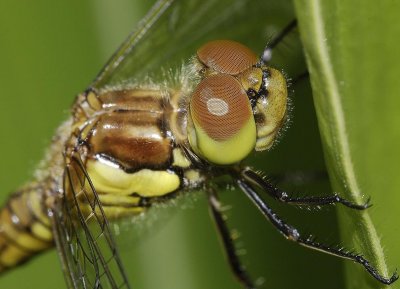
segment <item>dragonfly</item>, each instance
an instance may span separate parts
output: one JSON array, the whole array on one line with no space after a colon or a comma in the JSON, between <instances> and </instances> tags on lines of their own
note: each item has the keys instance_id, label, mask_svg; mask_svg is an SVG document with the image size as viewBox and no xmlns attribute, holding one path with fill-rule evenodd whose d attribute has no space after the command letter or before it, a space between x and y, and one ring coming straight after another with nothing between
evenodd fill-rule
<instances>
[{"instance_id":1,"label":"dragonfly","mask_svg":"<svg viewBox=\"0 0 400 289\"><path fill-rule=\"evenodd\" d=\"M233 41L223 40L207 42L196 50L195 57L182 68L178 80L166 73L167 84L158 84L151 80L104 86L113 76L113 72L124 67L123 61L128 53L134 53L137 44L173 5L173 1L158 1L139 28L113 57L89 88L77 97L72 110L72 117L60 127L47 157L48 161L38 174L39 178L11 196L3 210L1 271L14 266L36 253L56 244L63 264L67 283L70 288L131 288L107 220L140 214L159 202L165 202L180 193L203 187L207 193L211 211L224 245L233 272L245 288L255 288L253 282L241 265L221 211L216 188L205 184L215 176L229 175L234 182L285 237L304 246L356 261L362 265L377 279L386 284L395 282L397 275L387 278L382 276L360 255L329 247L302 236L296 229L277 217L260 196L260 191L268 193L276 199L287 203L317 205L339 203L354 209L366 209L368 204L354 204L338 196L294 198L272 185L253 169L238 164L254 149L260 151L268 149L272 146L287 117L287 83L281 72L267 65L269 52L274 47L273 40L260 58L245 46Z\"/></svg>"}]
</instances>

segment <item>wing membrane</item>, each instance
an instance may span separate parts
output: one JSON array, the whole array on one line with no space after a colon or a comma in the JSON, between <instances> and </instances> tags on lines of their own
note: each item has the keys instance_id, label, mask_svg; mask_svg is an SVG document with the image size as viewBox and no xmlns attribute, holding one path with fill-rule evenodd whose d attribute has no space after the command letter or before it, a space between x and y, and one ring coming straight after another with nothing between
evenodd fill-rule
<instances>
[{"instance_id":1,"label":"wing membrane","mask_svg":"<svg viewBox=\"0 0 400 289\"><path fill-rule=\"evenodd\" d=\"M113 55L90 86L96 89L118 85L128 82L139 83L148 83L149 76L152 81L165 83L166 77L176 77L168 75L170 70L174 72L180 70L183 62L189 60L200 46L209 40L222 39L232 39L246 44L256 51L262 51L272 32L281 30L272 23L280 22L285 25L289 20L281 21L282 9L287 9L285 5L277 5L274 1L256 0L193 0L189 1L179 0L157 0L154 5L132 33ZM240 29L232 29L232 27L240 27ZM288 18L293 20L293 15Z\"/></svg>"},{"instance_id":2,"label":"wing membrane","mask_svg":"<svg viewBox=\"0 0 400 289\"><path fill-rule=\"evenodd\" d=\"M54 223L56 241L60 254L63 263L63 267L69 288L82 289L95 288L130 289L129 284L117 251L116 245L106 217L103 210L95 189L86 171L80 156L78 153L74 153L68 158L64 174L64 196L57 205L57 209L54 215L55 225Z\"/></svg>"}]
</instances>

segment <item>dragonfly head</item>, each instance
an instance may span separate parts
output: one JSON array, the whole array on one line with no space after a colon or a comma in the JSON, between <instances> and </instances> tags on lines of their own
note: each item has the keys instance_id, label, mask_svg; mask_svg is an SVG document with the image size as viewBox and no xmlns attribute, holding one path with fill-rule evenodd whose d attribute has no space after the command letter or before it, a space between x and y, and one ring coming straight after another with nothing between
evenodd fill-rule
<instances>
[{"instance_id":1,"label":"dragonfly head","mask_svg":"<svg viewBox=\"0 0 400 289\"><path fill-rule=\"evenodd\" d=\"M197 59L202 79L192 93L190 101L190 111L188 119L188 136L191 147L198 155L212 163L220 165L228 165L242 161L252 150L261 151L271 148L286 117L287 103L287 85L285 77L279 70L269 67L248 48L240 43L228 40L216 40L203 45L197 52Z\"/></svg>"}]
</instances>

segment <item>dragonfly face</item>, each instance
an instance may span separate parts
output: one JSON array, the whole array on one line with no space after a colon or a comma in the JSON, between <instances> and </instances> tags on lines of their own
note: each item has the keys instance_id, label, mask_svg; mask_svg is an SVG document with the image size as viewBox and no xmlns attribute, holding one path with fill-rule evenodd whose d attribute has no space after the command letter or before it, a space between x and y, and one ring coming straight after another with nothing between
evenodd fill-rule
<instances>
[{"instance_id":1,"label":"dragonfly face","mask_svg":"<svg viewBox=\"0 0 400 289\"><path fill-rule=\"evenodd\" d=\"M193 92L190 102L190 113L188 133L191 146L200 155L215 164L232 164L243 160L252 149L261 151L271 147L279 130L284 122L287 108L287 86L285 78L278 70L268 67L247 47L234 41L219 40L207 43L200 48L197 53L203 78ZM221 155L221 150L227 153Z\"/></svg>"}]
</instances>

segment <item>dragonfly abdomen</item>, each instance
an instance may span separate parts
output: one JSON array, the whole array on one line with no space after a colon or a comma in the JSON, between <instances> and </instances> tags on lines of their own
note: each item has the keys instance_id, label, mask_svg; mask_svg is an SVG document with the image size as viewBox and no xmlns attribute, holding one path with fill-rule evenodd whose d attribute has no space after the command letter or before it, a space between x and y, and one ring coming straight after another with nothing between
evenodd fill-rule
<instances>
[{"instance_id":1,"label":"dragonfly abdomen","mask_svg":"<svg viewBox=\"0 0 400 289\"><path fill-rule=\"evenodd\" d=\"M18 191L11 195L6 203L0 212L0 272L5 271L22 263L38 253L54 246L53 236L50 219L47 213L44 200L44 191L43 187L36 183Z\"/></svg>"}]
</instances>

